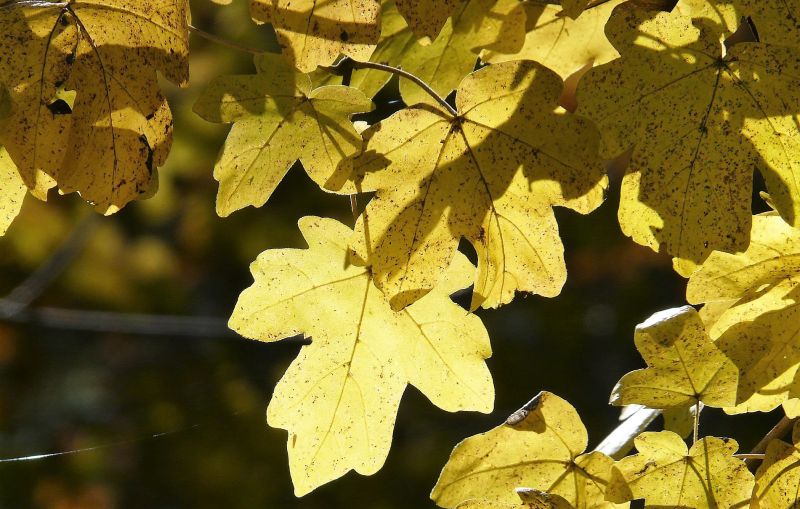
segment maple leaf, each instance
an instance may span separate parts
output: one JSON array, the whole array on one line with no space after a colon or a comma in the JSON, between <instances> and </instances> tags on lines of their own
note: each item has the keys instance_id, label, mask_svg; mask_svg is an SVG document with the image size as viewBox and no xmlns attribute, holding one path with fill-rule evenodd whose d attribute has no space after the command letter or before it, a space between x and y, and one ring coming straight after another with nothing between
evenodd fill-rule
<instances>
[{"instance_id":1,"label":"maple leaf","mask_svg":"<svg viewBox=\"0 0 800 509\"><path fill-rule=\"evenodd\" d=\"M566 277L563 254L552 205L562 205L586 214L603 202L604 169L596 154L598 134L590 124L577 117L556 110L563 83L555 74L536 63L519 61L493 65L469 75L459 87L456 99L460 114L456 117L432 105L418 105L398 112L365 132L366 142L364 153L353 161L355 187L363 191L379 190L358 222L352 244L360 258L371 262L377 283L391 299L393 307L400 310L433 288L455 253L460 238L466 238L476 249L479 261L472 306L496 307L511 300L516 290L551 296L558 295Z\"/></svg>"},{"instance_id":2,"label":"maple leaf","mask_svg":"<svg viewBox=\"0 0 800 509\"><path fill-rule=\"evenodd\" d=\"M520 50L524 44L526 18L523 6L518 0L468 0L459 5L445 24L437 38L427 45L417 44L408 48L398 63L399 66L426 82L438 95L446 96L456 88L463 77L473 71L480 52L485 49L514 53ZM410 105L422 102L432 102L431 97L414 84L403 79L400 83L400 91L404 102Z\"/></svg>"},{"instance_id":3,"label":"maple leaf","mask_svg":"<svg viewBox=\"0 0 800 509\"><path fill-rule=\"evenodd\" d=\"M604 27L614 8L624 0L611 0L583 13L579 18L573 19L560 15L561 11L557 5L538 5L534 3L523 4L527 18L527 32L523 46L518 52L508 53L492 50L486 50L481 53L481 59L491 64L520 59L534 60L553 70L565 79L588 64L601 65L619 57L618 53L608 40L604 32Z\"/></svg>"},{"instance_id":4,"label":"maple leaf","mask_svg":"<svg viewBox=\"0 0 800 509\"><path fill-rule=\"evenodd\" d=\"M611 403L620 406L632 404L638 404L657 409L682 407L700 402L708 406L717 407L729 406L735 404L738 373L736 366L717 348L708 335L696 310L688 305L681 308L662 311L653 315L646 321L636 327L635 340L636 346L649 367L631 372L622 377L612 392Z\"/></svg>"},{"instance_id":5,"label":"maple leaf","mask_svg":"<svg viewBox=\"0 0 800 509\"><path fill-rule=\"evenodd\" d=\"M435 404L448 411L468 410L490 412L494 397L492 382L484 361L491 353L488 336L479 318L466 312L449 299L449 292L468 286L473 267L463 256L454 260L442 285L419 303L400 312L392 311L386 298L373 283L369 268L348 263L347 239L352 231L332 219L305 217L298 223L310 249L301 250L273 250L263 253L251 267L256 283L241 294L229 326L244 336L265 341L274 341L301 333L314 339L309 347L305 345L276 388L267 412L269 425L289 430L289 462L296 493L302 495L352 469L367 475L376 472L384 462L389 449L398 405L407 383L413 384Z\"/></svg>"},{"instance_id":6,"label":"maple leaf","mask_svg":"<svg viewBox=\"0 0 800 509\"><path fill-rule=\"evenodd\" d=\"M4 235L13 221L20 212L27 189L10 157L5 149L0 146L0 236Z\"/></svg>"},{"instance_id":7,"label":"maple leaf","mask_svg":"<svg viewBox=\"0 0 800 509\"><path fill-rule=\"evenodd\" d=\"M800 503L800 493L797 488L800 483L800 426L795 424L792 435L793 446L780 440L773 440L768 443L764 458L755 474L755 484L750 509L764 509L797 507Z\"/></svg>"},{"instance_id":8,"label":"maple leaf","mask_svg":"<svg viewBox=\"0 0 800 509\"><path fill-rule=\"evenodd\" d=\"M603 134L604 155L610 158L632 148L631 162L622 185L619 220L624 232L639 243L689 261L675 266L686 276L694 262L701 262L713 249L731 251L746 248L750 223L751 167L760 170L779 212L791 223L798 219L799 201L797 154L800 149L800 139L795 116L800 94L794 77L800 74L800 61L793 49L757 43L736 44L724 54L718 32L707 20L687 18L680 11L651 13L627 3L616 8L606 27L606 34L623 57L589 71L578 88L579 112L593 118Z\"/></svg>"},{"instance_id":9,"label":"maple leaf","mask_svg":"<svg viewBox=\"0 0 800 509\"><path fill-rule=\"evenodd\" d=\"M522 408L510 416L505 423L485 433L468 438L455 447L430 496L441 507L450 508L472 499L498 504L512 504L520 500L513 490L517 487L533 488L564 499L576 509L597 508L609 509L617 506L605 502L604 492L614 460L600 452L584 453L588 440L587 432L576 411L568 402L549 392L541 392Z\"/></svg>"},{"instance_id":10,"label":"maple leaf","mask_svg":"<svg viewBox=\"0 0 800 509\"><path fill-rule=\"evenodd\" d=\"M516 504L495 502L488 500L469 500L458 505L455 509L574 509L576 508L563 497L546 493L538 490L517 488L516 493L522 500L521 502ZM604 507L602 505L593 507Z\"/></svg>"},{"instance_id":11,"label":"maple leaf","mask_svg":"<svg viewBox=\"0 0 800 509\"><path fill-rule=\"evenodd\" d=\"M194 106L194 111L208 121L234 123L214 169L214 176L220 183L217 199L217 213L224 217L245 206L262 206L294 163L299 159L309 176L322 187L342 187L343 182L330 182L341 161L360 152L363 140L350 121L351 115L371 110L373 104L361 91L343 86L327 86L313 88L309 77L292 69L280 55L263 54L255 58L257 75L224 76L212 81Z\"/></svg>"},{"instance_id":12,"label":"maple leaf","mask_svg":"<svg viewBox=\"0 0 800 509\"><path fill-rule=\"evenodd\" d=\"M753 217L750 247L740 253L714 252L690 279L687 288L687 301L694 303L725 303L724 309L719 313L709 331L719 349L736 365L740 373L737 392L736 406L725 411L736 413L748 411L768 411L794 397L800 396L799 372L800 349L795 338L800 331L800 308L797 304L800 280L800 232L786 223L781 217L771 214Z\"/></svg>"},{"instance_id":13,"label":"maple leaf","mask_svg":"<svg viewBox=\"0 0 800 509\"><path fill-rule=\"evenodd\" d=\"M274 27L285 57L302 72L311 72L318 66L326 66L331 64L342 54L358 60L368 60L380 36L379 20L380 0L331 0L324 2L313 0L250 0L252 18L259 23L271 23Z\"/></svg>"},{"instance_id":14,"label":"maple leaf","mask_svg":"<svg viewBox=\"0 0 800 509\"><path fill-rule=\"evenodd\" d=\"M742 460L732 457L738 448L737 441L726 438L704 437L688 449L680 435L667 431L642 433L634 441L639 454L623 458L614 465L612 477L607 489L607 499L617 503L637 499L645 499L645 508L675 507L680 508L711 509L719 508L745 507L750 498L753 485L753 477Z\"/></svg>"},{"instance_id":15,"label":"maple leaf","mask_svg":"<svg viewBox=\"0 0 800 509\"><path fill-rule=\"evenodd\" d=\"M0 75L10 94L13 105L11 115L0 122L0 142L8 150L25 183L37 197L44 198L48 189L56 184L63 193L78 192L101 212L113 212L150 190L156 178L156 169L164 163L171 144L172 120L170 110L158 87L157 70L175 83L184 84L188 78L188 7L185 1L148 0L134 3L126 0L82 0L62 3L32 2L12 2L0 9L0 48L25 48L5 51L0 63ZM70 103L59 96L59 91L74 91L74 102Z\"/></svg>"},{"instance_id":16,"label":"maple leaf","mask_svg":"<svg viewBox=\"0 0 800 509\"><path fill-rule=\"evenodd\" d=\"M396 0L397 8L413 30L413 32L419 36L425 36L432 40L437 37L446 21L451 15L456 7L463 0Z\"/></svg>"},{"instance_id":17,"label":"maple leaf","mask_svg":"<svg viewBox=\"0 0 800 509\"><path fill-rule=\"evenodd\" d=\"M740 25L742 18L749 18L748 21L754 25L760 42L799 47L800 45L800 0L783 0L775 2L759 0L717 0L713 1L705 0L681 0L680 5L684 8L694 17L706 17L721 25L730 34L734 33Z\"/></svg>"}]
</instances>

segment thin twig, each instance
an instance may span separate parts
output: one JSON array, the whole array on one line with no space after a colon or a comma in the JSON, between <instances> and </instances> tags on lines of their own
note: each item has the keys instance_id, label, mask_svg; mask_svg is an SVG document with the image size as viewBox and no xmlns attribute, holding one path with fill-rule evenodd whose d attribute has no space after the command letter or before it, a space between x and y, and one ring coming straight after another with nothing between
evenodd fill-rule
<instances>
[{"instance_id":1,"label":"thin twig","mask_svg":"<svg viewBox=\"0 0 800 509\"><path fill-rule=\"evenodd\" d=\"M355 194L351 194L350 197L350 205L353 218L354 224L357 222L359 214L358 210L358 206L357 195Z\"/></svg>"},{"instance_id":2,"label":"thin twig","mask_svg":"<svg viewBox=\"0 0 800 509\"><path fill-rule=\"evenodd\" d=\"M214 338L221 337L239 337L235 332L228 328L226 320L222 318L198 316L157 315L69 309L45 307L28 308L10 317L0 318L0 322L24 324L52 329L78 331L97 333L110 333L145 336L192 337ZM284 339L283 342L310 344L310 341L300 336Z\"/></svg>"},{"instance_id":3,"label":"thin twig","mask_svg":"<svg viewBox=\"0 0 800 509\"><path fill-rule=\"evenodd\" d=\"M459 115L456 109L451 106L447 101L432 89L425 81L413 74L400 68L391 66L387 64L372 62L364 62L351 60L350 63L354 68L360 69L369 68L386 72L400 76L413 82L433 98L449 112L454 117L458 117Z\"/></svg>"},{"instance_id":4,"label":"thin twig","mask_svg":"<svg viewBox=\"0 0 800 509\"><path fill-rule=\"evenodd\" d=\"M615 459L620 459L632 448L633 440L649 426L663 410L641 407L622 422L608 435L602 441L597 447L595 451L601 452Z\"/></svg>"},{"instance_id":5,"label":"thin twig","mask_svg":"<svg viewBox=\"0 0 800 509\"><path fill-rule=\"evenodd\" d=\"M241 44L205 31L190 24L188 25L189 31L194 33L201 37L213 42L238 51L250 53L256 55L264 54L266 51L246 46Z\"/></svg>"},{"instance_id":6,"label":"thin twig","mask_svg":"<svg viewBox=\"0 0 800 509\"><path fill-rule=\"evenodd\" d=\"M21 312L33 302L63 273L79 254L98 223L98 215L90 214L78 223L69 236L52 256L21 283L17 286L4 298L0 300L0 319L10 317Z\"/></svg>"},{"instance_id":7,"label":"thin twig","mask_svg":"<svg viewBox=\"0 0 800 509\"><path fill-rule=\"evenodd\" d=\"M699 424L700 410L701 412L699 399L694 406L695 410L693 418L693 444L696 444L699 438Z\"/></svg>"},{"instance_id":8,"label":"thin twig","mask_svg":"<svg viewBox=\"0 0 800 509\"><path fill-rule=\"evenodd\" d=\"M748 460L757 460L759 461L764 459L765 455L765 454L742 453L740 454L734 454L734 457L741 459Z\"/></svg>"},{"instance_id":9,"label":"thin twig","mask_svg":"<svg viewBox=\"0 0 800 509\"><path fill-rule=\"evenodd\" d=\"M797 418L791 418L784 416L753 448L750 452L751 455L756 455L763 454L765 452L768 445L772 440L784 437L791 429L794 424L797 420ZM756 461L760 460L762 458L750 458L746 460L749 466Z\"/></svg>"}]
</instances>

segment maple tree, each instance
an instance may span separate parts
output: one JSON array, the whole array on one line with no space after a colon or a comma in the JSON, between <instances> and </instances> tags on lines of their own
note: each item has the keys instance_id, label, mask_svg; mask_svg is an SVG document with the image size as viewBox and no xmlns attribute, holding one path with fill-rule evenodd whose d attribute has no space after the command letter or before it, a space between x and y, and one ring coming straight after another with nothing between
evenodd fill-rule
<instances>
[{"instance_id":1,"label":"maple tree","mask_svg":"<svg viewBox=\"0 0 800 509\"><path fill-rule=\"evenodd\" d=\"M800 166L800 2L741 0L566 0L554 3L513 0L330 0L250 0L252 21L273 27L282 53L261 52L191 26L188 0L66 0L62 2L1 1L0 17L0 235L11 226L27 195L44 201L52 191L77 194L104 215L156 193L158 173L171 150L173 118L157 77L189 86L189 33L253 54L255 74L219 76L202 91L193 111L208 122L232 124L212 174L219 183L216 211L223 218L247 206L263 207L291 167L298 162L320 190L350 196L353 227L329 218L306 216L298 223L308 248L266 250L251 266L254 284L242 292L228 326L245 337L269 343L298 335L310 338L279 382L267 410L267 424L288 431L287 451L298 497L353 470L370 476L386 461L402 395L411 384L442 410L492 412L495 391L486 362L493 350L477 309L502 307L522 293L556 298L568 277L554 207L587 214L602 205L610 184L606 162L626 160L618 217L621 230L635 242L673 257L674 270L688 281L686 306L656 313L637 327L633 340L647 367L624 375L611 392L611 404L645 415L664 414L664 430L647 432L630 417L594 450L576 408L552 393L542 392L496 428L457 444L430 496L442 508L615 508L643 499L645 507L793 507L799 504L798 427L790 444L780 440L800 413ZM706 406L734 414L770 411L781 406L786 416L752 453L740 453L733 437L699 436L701 412ZM753 215L753 169L763 178L769 212ZM471 302L462 308L451 296L466 289ZM575 106L564 94L578 80Z\"/></svg>"}]
</instances>

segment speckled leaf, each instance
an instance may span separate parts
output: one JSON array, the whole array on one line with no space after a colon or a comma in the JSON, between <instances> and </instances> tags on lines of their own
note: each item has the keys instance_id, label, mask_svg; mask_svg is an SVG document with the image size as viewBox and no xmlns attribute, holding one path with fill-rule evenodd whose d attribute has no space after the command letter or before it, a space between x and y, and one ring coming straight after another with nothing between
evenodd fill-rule
<instances>
[{"instance_id":1,"label":"speckled leaf","mask_svg":"<svg viewBox=\"0 0 800 509\"><path fill-rule=\"evenodd\" d=\"M402 68L417 76L427 83L440 95L444 97L454 90L465 76L474 70L480 52L485 49L511 53L519 51L524 43L526 18L523 6L518 0L467 0L457 7L450 19L446 22L438 37L429 45L417 44L409 48L400 61ZM431 97L418 86L407 80L400 80L400 92L405 103L410 105L422 102L432 102Z\"/></svg>"},{"instance_id":2,"label":"speckled leaf","mask_svg":"<svg viewBox=\"0 0 800 509\"><path fill-rule=\"evenodd\" d=\"M369 111L372 107L371 101L359 90L342 86L325 86L314 89L308 76L293 70L280 55L264 54L256 58L257 75L222 76L210 83L195 105L194 111L209 121L234 123L215 166L214 176L220 183L217 199L217 211L222 217L247 206L262 206L291 167L299 159L311 178L322 187L340 188L344 182L331 182L341 161L360 152L363 140L350 121L352 114Z\"/></svg>"},{"instance_id":3,"label":"speckled leaf","mask_svg":"<svg viewBox=\"0 0 800 509\"><path fill-rule=\"evenodd\" d=\"M695 404L699 401L708 406L723 407L735 404L738 373L736 366L716 347L707 333L704 325L695 309L689 306L658 312L636 327L635 340L636 346L649 367L631 372L622 377L612 392L611 403L619 406L639 404L658 409L681 407Z\"/></svg>"},{"instance_id":4,"label":"speckled leaf","mask_svg":"<svg viewBox=\"0 0 800 509\"><path fill-rule=\"evenodd\" d=\"M778 1L750 0L680 0L680 5L688 9L688 13L696 17L706 17L726 28L726 36L736 32L743 16L751 19L761 42L800 47L800 0L782 0Z\"/></svg>"},{"instance_id":5,"label":"speckled leaf","mask_svg":"<svg viewBox=\"0 0 800 509\"><path fill-rule=\"evenodd\" d=\"M27 189L10 157L5 149L0 146L0 236L4 235L9 227L20 211Z\"/></svg>"},{"instance_id":6,"label":"speckled leaf","mask_svg":"<svg viewBox=\"0 0 800 509\"><path fill-rule=\"evenodd\" d=\"M779 440L772 440L767 446L765 457L755 474L755 486L750 509L759 509L792 508L800 506L800 453L800 426L795 424L792 439L794 446Z\"/></svg>"},{"instance_id":7,"label":"speckled leaf","mask_svg":"<svg viewBox=\"0 0 800 509\"><path fill-rule=\"evenodd\" d=\"M302 72L310 72L320 65L324 66L332 64L340 55L346 55L358 60L368 59L379 39L380 31L379 20L380 0L328 0L324 2L313 0L250 0L251 14L255 21L263 23L271 23L275 29L285 57Z\"/></svg>"},{"instance_id":8,"label":"speckled leaf","mask_svg":"<svg viewBox=\"0 0 800 509\"><path fill-rule=\"evenodd\" d=\"M45 198L47 189L57 184L62 193L78 192L101 212L114 212L131 200L146 194L156 180L156 169L164 163L171 144L172 122L170 110L158 87L157 70L177 84L188 80L188 6L184 0L86 0L70 3L16 2L0 10L0 75L8 88L13 104L12 114L0 123L0 142L6 147L27 186L40 198ZM60 90L75 91L73 103L58 96Z\"/></svg>"},{"instance_id":9,"label":"speckled leaf","mask_svg":"<svg viewBox=\"0 0 800 509\"><path fill-rule=\"evenodd\" d=\"M484 361L491 353L487 334L480 320L451 301L448 293L467 286L474 268L463 256L456 259L449 269L444 284L418 303L401 312L392 311L386 298L372 282L368 267L349 264L346 241L352 231L332 219L306 217L299 222L310 249L267 250L251 267L256 283L241 294L229 326L246 337L266 341L275 341L301 333L313 339L311 345L304 346L276 388L267 412L269 425L289 430L288 448L290 469L298 497L352 470L369 476L381 468L389 449L398 405L407 383L413 384L435 404L448 411L469 410L488 412L492 409L494 396L490 375Z\"/></svg>"},{"instance_id":10,"label":"speckled leaf","mask_svg":"<svg viewBox=\"0 0 800 509\"><path fill-rule=\"evenodd\" d=\"M598 133L582 119L557 111L557 102L563 83L553 72L533 62L511 62L491 66L465 78L456 97L460 116L455 119L437 107L422 105L403 110L367 130L365 152L354 161L356 188L378 191L357 224L353 245L361 258L371 260L377 284L390 297L395 310L414 302L434 287L455 254L460 237L467 239L476 249L479 261L472 306L496 307L511 300L517 290L549 296L558 295L566 277L562 247L551 206L562 205L586 214L603 202L604 169L596 154Z\"/></svg>"},{"instance_id":11,"label":"speckled leaf","mask_svg":"<svg viewBox=\"0 0 800 509\"><path fill-rule=\"evenodd\" d=\"M734 254L714 252L689 281L686 299L693 303L734 301L719 314L709 331L716 344L737 367L740 373L736 404L729 412L769 411L791 398L800 396L800 347L796 339L800 331L800 308L797 304L800 281L800 231L788 225L777 215L754 216L750 247L743 252Z\"/></svg>"},{"instance_id":12,"label":"speckled leaf","mask_svg":"<svg viewBox=\"0 0 800 509\"><path fill-rule=\"evenodd\" d=\"M438 36L444 24L453 12L457 5L463 2L463 0L396 0L397 8L410 26L415 34L427 37L433 40Z\"/></svg>"},{"instance_id":13,"label":"speckled leaf","mask_svg":"<svg viewBox=\"0 0 800 509\"><path fill-rule=\"evenodd\" d=\"M531 488L562 497L576 509L611 509L619 506L606 502L604 497L605 487L614 460L599 452L584 454L588 439L586 430L576 411L568 402L549 392L542 392L522 408L510 416L505 423L485 433L468 438L455 447L430 497L441 507L451 508L469 500L476 499L497 504L512 504L520 502L514 489L518 487Z\"/></svg>"},{"instance_id":14,"label":"speckled leaf","mask_svg":"<svg viewBox=\"0 0 800 509\"><path fill-rule=\"evenodd\" d=\"M682 438L676 434L668 431L656 432L645 432L634 440L639 454L625 458L615 464L612 477L607 490L607 499L618 502L644 498L646 508L680 508L711 509L741 507L747 506L753 487L753 477L742 460L732 457L738 448L737 442L728 438L705 437L688 449Z\"/></svg>"},{"instance_id":15,"label":"speckled leaf","mask_svg":"<svg viewBox=\"0 0 800 509\"><path fill-rule=\"evenodd\" d=\"M484 51L481 56L484 61L495 63L519 59L534 60L555 71L564 79L588 64L601 65L619 57L618 53L608 40L604 32L604 27L614 7L620 4L624 0L612 0L585 12L576 20L561 15L558 6L529 3L522 4L526 10L528 26L524 44L520 50L514 53L507 53L491 50Z\"/></svg>"},{"instance_id":16,"label":"speckled leaf","mask_svg":"<svg viewBox=\"0 0 800 509\"><path fill-rule=\"evenodd\" d=\"M615 9L605 31L623 57L590 71L580 82L578 98L579 112L593 118L603 134L604 155L611 158L633 147L631 162L623 182L619 219L624 232L639 243L693 262L700 262L713 250L737 251L746 248L751 216L752 168L760 170L776 208L792 223L799 218L800 138L796 105L800 102L800 88L795 85L800 72L800 61L796 50L759 43L736 44L724 55L719 39L721 27L712 27L707 20L693 20L678 11L649 13L626 3ZM677 266L682 273L688 273L691 264Z\"/></svg>"}]
</instances>

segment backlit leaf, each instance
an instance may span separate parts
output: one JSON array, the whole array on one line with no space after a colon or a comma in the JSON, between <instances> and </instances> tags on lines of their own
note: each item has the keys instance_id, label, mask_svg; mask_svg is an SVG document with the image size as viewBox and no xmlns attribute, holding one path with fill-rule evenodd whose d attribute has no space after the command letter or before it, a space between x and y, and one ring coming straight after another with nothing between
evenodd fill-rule
<instances>
[{"instance_id":1,"label":"backlit leaf","mask_svg":"<svg viewBox=\"0 0 800 509\"><path fill-rule=\"evenodd\" d=\"M275 341L301 333L313 339L311 345L304 346L276 388L267 412L269 425L289 430L288 448L289 462L296 493L301 495L352 470L369 476L381 468L389 449L398 405L407 383L413 384L437 406L449 411L468 410L490 412L494 396L490 375L483 361L491 355L488 337L480 320L449 300L449 292L468 286L474 267L463 257L456 258L448 270L443 284L419 303L400 312L392 311L386 298L373 283L368 267L349 264L346 241L352 230L331 219L307 217L299 222L310 249L266 250L251 267L256 283L241 294L229 325L243 336L264 341Z\"/></svg>"},{"instance_id":2,"label":"backlit leaf","mask_svg":"<svg viewBox=\"0 0 800 509\"><path fill-rule=\"evenodd\" d=\"M682 438L676 434L668 431L656 432L645 432L634 440L639 453L625 458L615 464L612 477L607 490L607 498L616 502L623 502L636 499L644 499L646 508L684 508L707 509L746 507L753 487L753 477L742 460L732 457L738 447L736 441L727 438L705 437L688 449Z\"/></svg>"},{"instance_id":3,"label":"backlit leaf","mask_svg":"<svg viewBox=\"0 0 800 509\"><path fill-rule=\"evenodd\" d=\"M658 312L636 328L635 340L637 348L648 365L647 368L628 373L620 380L612 392L611 403L617 405L641 404L651 408L670 408L683 407L701 402L707 406L718 407L729 406L735 404L738 373L736 366L717 348L708 335L704 325L695 309L689 306Z\"/></svg>"},{"instance_id":4,"label":"backlit leaf","mask_svg":"<svg viewBox=\"0 0 800 509\"><path fill-rule=\"evenodd\" d=\"M561 11L558 6L529 3L523 4L526 10L528 26L524 44L517 53L506 53L490 50L482 52L482 59L492 64L516 59L527 59L536 61L555 71L564 79L588 64L600 65L608 62L620 56L617 51L608 40L604 32L604 26L614 8L624 0L611 0L583 13L577 20L560 15Z\"/></svg>"},{"instance_id":5,"label":"backlit leaf","mask_svg":"<svg viewBox=\"0 0 800 509\"><path fill-rule=\"evenodd\" d=\"M603 134L605 157L613 157L633 147L631 162L623 182L619 219L624 232L637 242L693 262L700 262L713 250L735 251L746 248L751 216L752 168L761 171L777 209L791 224L798 219L800 190L797 186L800 134L797 125L797 107L800 97L795 77L800 75L800 62L796 50L759 43L736 44L725 53L719 40L721 27L714 27L708 20L687 18L678 11L650 13L627 3L616 8L605 31L623 57L590 71L581 81L578 98L579 112L595 120ZM691 263L680 270L686 274Z\"/></svg>"},{"instance_id":6,"label":"backlit leaf","mask_svg":"<svg viewBox=\"0 0 800 509\"><path fill-rule=\"evenodd\" d=\"M357 225L353 244L360 258L371 261L378 286L390 297L395 310L414 302L434 287L455 254L460 237L467 239L477 251L479 261L472 306L496 307L511 300L517 290L549 296L558 295L566 277L562 248L552 206L561 205L586 214L603 202L604 169L596 154L597 132L580 118L556 110L563 82L551 71L534 62L512 62L490 66L467 77L457 90L458 119L435 106L421 105L403 110L367 130L365 152L354 161L356 187L362 190L379 190Z\"/></svg>"},{"instance_id":7,"label":"backlit leaf","mask_svg":"<svg viewBox=\"0 0 800 509\"><path fill-rule=\"evenodd\" d=\"M755 487L752 500L751 509L791 508L800 506L800 492L798 488L800 484L800 427L795 423L792 440L794 445L788 444L780 440L771 440L767 446L765 457L755 474Z\"/></svg>"},{"instance_id":8,"label":"backlit leaf","mask_svg":"<svg viewBox=\"0 0 800 509\"><path fill-rule=\"evenodd\" d=\"M27 186L41 199L54 184L64 193L78 192L101 212L114 212L133 199L145 195L156 180L156 169L164 163L171 144L172 120L170 110L158 87L157 70L177 84L188 80L188 7L185 1L147 0L132 2L125 0L87 0L78 2L13 2L0 10L0 76L9 90L13 107L12 114L0 122L0 142L6 147ZM58 95L62 90L75 92L72 105Z\"/></svg>"},{"instance_id":9,"label":"backlit leaf","mask_svg":"<svg viewBox=\"0 0 800 509\"><path fill-rule=\"evenodd\" d=\"M268 22L274 26L285 57L302 72L311 72L319 65L325 66L333 63L340 54L359 60L367 60L378 42L380 31L379 21L380 0L327 0L323 2L315 0L250 0L251 16L258 22Z\"/></svg>"},{"instance_id":10,"label":"backlit leaf","mask_svg":"<svg viewBox=\"0 0 800 509\"><path fill-rule=\"evenodd\" d=\"M757 411L769 411L791 398L800 396L800 385L798 381L800 362L800 347L796 339L800 331L800 308L797 304L798 288L800 281L800 232L775 215L754 216L750 245L744 252L733 254L715 251L690 279L687 289L687 301L694 303L736 300L720 314L710 329L712 338L718 338L715 343L737 367L740 373L735 407L727 410L732 412Z\"/></svg>"},{"instance_id":11,"label":"backlit leaf","mask_svg":"<svg viewBox=\"0 0 800 509\"><path fill-rule=\"evenodd\" d=\"M497 504L518 504L519 499L513 490L517 487L533 488L564 499L576 509L600 508L609 509L619 506L605 501L605 489L614 460L599 452L584 454L588 439L585 428L574 408L564 400L548 392L542 392L508 419L505 423L485 433L468 438L455 447L430 496L439 506L447 508L456 507L462 502L474 499Z\"/></svg>"},{"instance_id":12,"label":"backlit leaf","mask_svg":"<svg viewBox=\"0 0 800 509\"><path fill-rule=\"evenodd\" d=\"M729 34L735 32L740 24L742 17L748 17L754 25L761 42L800 47L800 1L795 0L766 1L762 0L681 0L680 4L688 8L688 12L695 17L706 17L724 26Z\"/></svg>"},{"instance_id":13,"label":"backlit leaf","mask_svg":"<svg viewBox=\"0 0 800 509\"><path fill-rule=\"evenodd\" d=\"M453 12L457 5L464 0L396 0L397 8L410 26L415 34L435 39L441 30L446 20Z\"/></svg>"},{"instance_id":14,"label":"backlit leaf","mask_svg":"<svg viewBox=\"0 0 800 509\"><path fill-rule=\"evenodd\" d=\"M371 101L357 89L340 86L325 86L314 89L308 76L291 69L279 55L264 54L256 58L257 75L222 76L211 83L195 105L194 111L209 121L234 123L214 169L214 176L220 183L217 199L217 212L224 217L245 206L262 206L294 163L299 159L309 176L322 187L341 187L342 183L329 183L341 161L361 151L362 139L349 120L352 114L371 110Z\"/></svg>"},{"instance_id":15,"label":"backlit leaf","mask_svg":"<svg viewBox=\"0 0 800 509\"><path fill-rule=\"evenodd\" d=\"M10 157L4 148L0 146L0 236L4 235L14 219L19 214L27 189Z\"/></svg>"}]
</instances>

